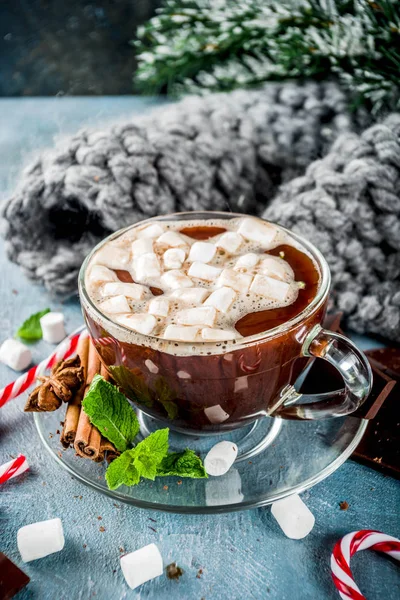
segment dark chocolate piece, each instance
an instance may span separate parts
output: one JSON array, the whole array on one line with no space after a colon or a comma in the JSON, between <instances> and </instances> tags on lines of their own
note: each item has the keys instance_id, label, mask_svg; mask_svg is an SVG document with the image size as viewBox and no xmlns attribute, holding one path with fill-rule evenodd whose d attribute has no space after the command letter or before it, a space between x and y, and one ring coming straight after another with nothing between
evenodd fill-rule
<instances>
[{"instance_id":1,"label":"dark chocolate piece","mask_svg":"<svg viewBox=\"0 0 400 600\"><path fill-rule=\"evenodd\" d=\"M3 553L0 552L0 600L8 600L12 598L30 582L30 578Z\"/></svg>"}]
</instances>

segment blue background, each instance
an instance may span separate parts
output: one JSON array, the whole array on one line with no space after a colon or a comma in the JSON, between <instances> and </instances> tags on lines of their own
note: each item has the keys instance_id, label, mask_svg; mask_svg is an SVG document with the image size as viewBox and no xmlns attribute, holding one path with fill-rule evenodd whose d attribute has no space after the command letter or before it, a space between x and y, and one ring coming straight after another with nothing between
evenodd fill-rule
<instances>
[{"instance_id":1,"label":"blue background","mask_svg":"<svg viewBox=\"0 0 400 600\"><path fill-rule=\"evenodd\" d=\"M220 600L315 600L340 598L331 581L329 563L332 547L339 538L350 531L366 528L375 528L391 535L400 536L400 482L349 460L328 479L301 495L317 519L314 529L304 540L297 541L286 539L271 515L269 507L219 516L184 516L144 511L117 503L88 489L60 469L41 446L31 416L23 413L24 398L19 398L0 410L0 464L21 452L26 454L31 465L30 472L0 488L0 548L29 574L32 582L17 598L85 600L93 597L102 600L127 599ZM101 98L0 99L0 197L5 198L18 181L18 175L31 154L53 144L55 136L75 132L81 125L96 124L148 110L156 101L129 97ZM1 246L0 321L2 339L12 336L25 317L48 306L64 312L69 333L82 322L78 301L74 298L61 305L43 290L26 280L19 269L8 262ZM126 586L119 565L120 548L131 551L151 542L157 543L167 564L175 560L185 571L178 583L161 577L133 591ZM351 563L356 581L368 599L382 598L393 600L400 598L400 569L395 563L375 553L363 552L354 557ZM64 551L23 566L18 553L16 537L18 527L57 516L63 520L66 542ZM32 347L35 363L52 351L50 346L41 342ZM1 364L0 387L15 379L15 373ZM341 511L338 503L345 500L350 504L347 511ZM200 578L195 577L201 567L204 571Z\"/></svg>"}]
</instances>

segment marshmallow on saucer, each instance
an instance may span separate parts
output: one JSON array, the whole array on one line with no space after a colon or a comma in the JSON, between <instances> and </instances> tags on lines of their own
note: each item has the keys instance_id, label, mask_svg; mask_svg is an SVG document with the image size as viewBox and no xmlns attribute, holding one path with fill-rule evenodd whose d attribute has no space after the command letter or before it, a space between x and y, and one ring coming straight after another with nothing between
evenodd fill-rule
<instances>
[{"instance_id":1,"label":"marshmallow on saucer","mask_svg":"<svg viewBox=\"0 0 400 600\"><path fill-rule=\"evenodd\" d=\"M6 339L2 344L0 348L0 362L17 371L21 371L27 368L31 362L32 358L30 349L18 340L12 339Z\"/></svg>"},{"instance_id":2,"label":"marshmallow on saucer","mask_svg":"<svg viewBox=\"0 0 400 600\"><path fill-rule=\"evenodd\" d=\"M23 562L29 562L41 558L62 550L65 542L64 539L62 521L58 518L48 520L27 525L19 529L17 533L17 545Z\"/></svg>"},{"instance_id":3,"label":"marshmallow on saucer","mask_svg":"<svg viewBox=\"0 0 400 600\"><path fill-rule=\"evenodd\" d=\"M204 459L204 467L207 473L208 474L214 476L220 476L225 474L230 469L237 457L238 449L235 443L227 441L222 441L212 447Z\"/></svg>"},{"instance_id":4,"label":"marshmallow on saucer","mask_svg":"<svg viewBox=\"0 0 400 600\"><path fill-rule=\"evenodd\" d=\"M163 574L163 562L161 554L157 546L153 543L125 555L120 558L120 564L125 579L128 585L131 589L135 589L142 584Z\"/></svg>"},{"instance_id":5,"label":"marshmallow on saucer","mask_svg":"<svg viewBox=\"0 0 400 600\"><path fill-rule=\"evenodd\" d=\"M308 535L314 527L315 521L315 517L301 499L300 496L295 494L273 503L271 509L272 514L276 520L286 536L292 539L301 539Z\"/></svg>"},{"instance_id":6,"label":"marshmallow on saucer","mask_svg":"<svg viewBox=\"0 0 400 600\"><path fill-rule=\"evenodd\" d=\"M40 323L44 341L51 343L56 344L62 341L66 336L64 324L64 315L59 312L49 312L40 318Z\"/></svg>"}]
</instances>

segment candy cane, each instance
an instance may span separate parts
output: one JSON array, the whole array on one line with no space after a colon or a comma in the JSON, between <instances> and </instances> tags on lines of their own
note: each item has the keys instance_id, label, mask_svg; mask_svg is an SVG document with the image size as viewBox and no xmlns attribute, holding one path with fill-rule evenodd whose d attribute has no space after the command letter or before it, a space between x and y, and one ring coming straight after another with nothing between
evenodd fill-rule
<instances>
[{"instance_id":1,"label":"candy cane","mask_svg":"<svg viewBox=\"0 0 400 600\"><path fill-rule=\"evenodd\" d=\"M36 381L37 377L45 372L49 368L53 367L59 360L66 359L74 353L80 339L89 335L85 327L82 332L80 327L67 337L56 349L52 354L37 365L32 367L13 382L9 384L0 391L0 407L4 406L8 401L18 396L24 392Z\"/></svg>"},{"instance_id":2,"label":"candy cane","mask_svg":"<svg viewBox=\"0 0 400 600\"><path fill-rule=\"evenodd\" d=\"M391 536L372 530L362 530L346 534L335 546L331 558L331 568L333 581L340 595L343 600L367 600L361 592L354 580L350 566L350 558L357 552L362 550L369 549L385 553L395 559L400 561L400 540Z\"/></svg>"},{"instance_id":3,"label":"candy cane","mask_svg":"<svg viewBox=\"0 0 400 600\"><path fill-rule=\"evenodd\" d=\"M4 483L12 478L17 476L29 469L29 465L24 455L20 454L18 457L0 466L0 484Z\"/></svg>"}]
</instances>

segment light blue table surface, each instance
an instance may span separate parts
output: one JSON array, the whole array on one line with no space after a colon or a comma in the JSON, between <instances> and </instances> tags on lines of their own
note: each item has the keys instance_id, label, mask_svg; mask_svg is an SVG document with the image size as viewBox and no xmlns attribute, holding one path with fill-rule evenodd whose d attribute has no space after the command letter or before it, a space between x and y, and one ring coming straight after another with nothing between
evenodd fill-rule
<instances>
[{"instance_id":1,"label":"light blue table surface","mask_svg":"<svg viewBox=\"0 0 400 600\"><path fill-rule=\"evenodd\" d=\"M350 460L329 478L303 494L303 498L315 516L316 524L310 535L303 540L295 541L286 538L271 515L269 507L218 516L187 516L145 511L122 505L87 488L60 469L41 447L31 416L23 413L23 399L16 399L0 410L0 464L20 452L26 453L32 468L29 474L0 487L0 548L29 574L32 583L17 597L23 600L33 598L43 600L113 599L224 600L315 600L340 598L330 579L329 559L334 542L346 533L363 528L374 528L400 537L400 482ZM156 101L128 97L99 98L0 99L0 197L5 198L17 181L21 168L29 159L30 154L52 144L55 136L73 132L83 125L100 123L147 110ZM79 306L76 298L61 305L40 288L26 280L19 269L7 261L1 248L0 318L1 340L12 336L25 317L47 306L64 312L69 332L82 322ZM151 542L157 542L166 564L175 560L185 571L178 583L161 577L133 591L126 586L119 565L120 547L131 551ZM363 552L352 559L352 567L356 579L368 599L398 600L400 596L400 568L388 559L370 552ZM21 563L16 544L17 530L23 525L57 516L62 517L67 544L62 552L25 565ZM47 355L52 348L42 341L32 348L35 363ZM0 365L0 387L14 379L14 372ZM340 510L339 502L345 500L350 504L347 511ZM371 346L373 342L361 338L361 344ZM204 571L200 579L195 576L201 567Z\"/></svg>"}]
</instances>

